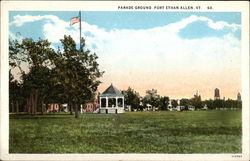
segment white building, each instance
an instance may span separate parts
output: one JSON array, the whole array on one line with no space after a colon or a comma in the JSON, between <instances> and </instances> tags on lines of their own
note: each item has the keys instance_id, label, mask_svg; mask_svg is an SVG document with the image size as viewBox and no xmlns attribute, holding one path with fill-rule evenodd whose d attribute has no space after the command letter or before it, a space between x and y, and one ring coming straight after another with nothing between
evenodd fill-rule
<instances>
[{"instance_id":1,"label":"white building","mask_svg":"<svg viewBox=\"0 0 250 161\"><path fill-rule=\"evenodd\" d=\"M111 84L100 96L100 100L99 98L100 104L100 113L106 113L106 114L110 113L114 113L118 114L119 113L123 113L125 112L124 107L124 95L117 89Z\"/></svg>"}]
</instances>

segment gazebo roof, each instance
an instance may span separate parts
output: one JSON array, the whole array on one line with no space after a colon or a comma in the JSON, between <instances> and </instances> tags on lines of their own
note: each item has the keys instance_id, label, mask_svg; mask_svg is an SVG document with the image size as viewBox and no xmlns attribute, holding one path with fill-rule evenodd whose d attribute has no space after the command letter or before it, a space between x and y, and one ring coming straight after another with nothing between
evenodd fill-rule
<instances>
[{"instance_id":1,"label":"gazebo roof","mask_svg":"<svg viewBox=\"0 0 250 161\"><path fill-rule=\"evenodd\" d=\"M124 95L117 89L111 84L100 96L103 97L113 97L118 96L123 97Z\"/></svg>"}]
</instances>

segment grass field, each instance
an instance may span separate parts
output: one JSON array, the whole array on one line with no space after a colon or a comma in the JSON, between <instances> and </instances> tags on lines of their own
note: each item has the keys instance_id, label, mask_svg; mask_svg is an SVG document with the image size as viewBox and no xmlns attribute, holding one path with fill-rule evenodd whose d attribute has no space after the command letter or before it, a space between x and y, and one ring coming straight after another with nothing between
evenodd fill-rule
<instances>
[{"instance_id":1,"label":"grass field","mask_svg":"<svg viewBox=\"0 0 250 161\"><path fill-rule=\"evenodd\" d=\"M195 111L173 112L169 111L159 112L132 112L121 114L82 114L79 119L75 119L73 115L66 114L54 115L39 115L35 116L21 115L10 115L10 153L241 153L241 110L236 111Z\"/></svg>"}]
</instances>

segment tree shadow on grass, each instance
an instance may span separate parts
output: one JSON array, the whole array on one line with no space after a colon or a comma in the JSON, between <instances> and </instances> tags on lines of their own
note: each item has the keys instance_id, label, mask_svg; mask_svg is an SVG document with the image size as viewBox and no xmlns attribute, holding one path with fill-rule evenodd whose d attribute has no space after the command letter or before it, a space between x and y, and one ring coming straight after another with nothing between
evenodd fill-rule
<instances>
[{"instance_id":1,"label":"tree shadow on grass","mask_svg":"<svg viewBox=\"0 0 250 161\"><path fill-rule=\"evenodd\" d=\"M21 117L19 118L9 118L12 119L70 119L70 117ZM72 116L72 118L73 118L73 117Z\"/></svg>"},{"instance_id":2,"label":"tree shadow on grass","mask_svg":"<svg viewBox=\"0 0 250 161\"><path fill-rule=\"evenodd\" d=\"M74 118L74 115L64 114L54 114L38 115L28 115L19 114L15 115L10 115L10 117L8 118L13 119L67 119Z\"/></svg>"}]
</instances>

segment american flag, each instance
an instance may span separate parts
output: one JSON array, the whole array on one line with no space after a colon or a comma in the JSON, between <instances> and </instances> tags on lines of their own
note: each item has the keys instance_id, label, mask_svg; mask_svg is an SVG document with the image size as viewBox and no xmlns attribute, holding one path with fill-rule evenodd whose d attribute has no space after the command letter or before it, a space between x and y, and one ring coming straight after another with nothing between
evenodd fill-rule
<instances>
[{"instance_id":1,"label":"american flag","mask_svg":"<svg viewBox=\"0 0 250 161\"><path fill-rule=\"evenodd\" d=\"M70 23L70 25L72 25L79 22L79 17L78 16L76 17L71 18Z\"/></svg>"}]
</instances>

